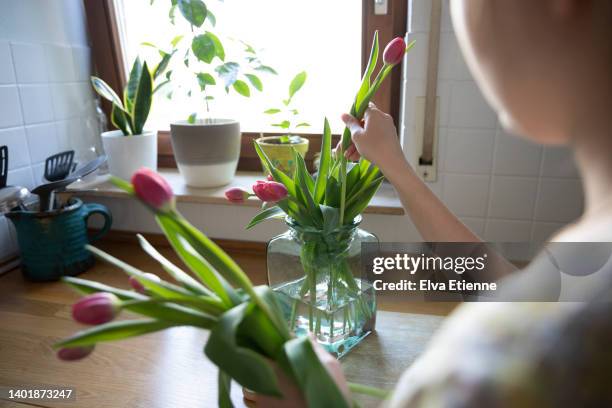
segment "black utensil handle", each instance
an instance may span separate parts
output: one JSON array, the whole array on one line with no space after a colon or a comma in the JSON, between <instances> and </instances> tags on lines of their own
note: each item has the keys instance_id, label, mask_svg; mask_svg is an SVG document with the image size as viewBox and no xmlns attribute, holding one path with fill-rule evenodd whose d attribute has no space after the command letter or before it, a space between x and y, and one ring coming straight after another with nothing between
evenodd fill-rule
<instances>
[{"instance_id":1,"label":"black utensil handle","mask_svg":"<svg viewBox=\"0 0 612 408\"><path fill-rule=\"evenodd\" d=\"M5 187L7 183L8 169L8 146L5 145L0 147L0 188Z\"/></svg>"}]
</instances>

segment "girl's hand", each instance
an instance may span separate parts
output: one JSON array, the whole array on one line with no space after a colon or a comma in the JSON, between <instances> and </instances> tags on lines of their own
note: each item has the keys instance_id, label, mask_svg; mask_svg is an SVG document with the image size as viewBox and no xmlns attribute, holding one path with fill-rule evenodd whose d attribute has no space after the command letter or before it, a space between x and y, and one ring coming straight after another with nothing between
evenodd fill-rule
<instances>
[{"instance_id":1,"label":"girl's hand","mask_svg":"<svg viewBox=\"0 0 612 408\"><path fill-rule=\"evenodd\" d=\"M369 108L365 111L363 124L349 114L343 114L342 119L351 132L352 143L346 150L345 155L349 160L356 161L362 156L379 167L383 171L395 162L405 160L394 123L391 116L379 110L374 104L370 103ZM337 149L341 146L337 145Z\"/></svg>"},{"instance_id":2,"label":"girl's hand","mask_svg":"<svg viewBox=\"0 0 612 408\"><path fill-rule=\"evenodd\" d=\"M288 378L275 362L273 366L279 380L279 386L284 396L282 399L253 393L243 388L243 394L246 399L255 402L258 407L275 408L306 408L307 404L301 392L292 380ZM351 401L349 387L344 375L339 361L329 353L319 344L312 338L313 347L319 359L328 372L332 380L336 382L347 401Z\"/></svg>"}]
</instances>

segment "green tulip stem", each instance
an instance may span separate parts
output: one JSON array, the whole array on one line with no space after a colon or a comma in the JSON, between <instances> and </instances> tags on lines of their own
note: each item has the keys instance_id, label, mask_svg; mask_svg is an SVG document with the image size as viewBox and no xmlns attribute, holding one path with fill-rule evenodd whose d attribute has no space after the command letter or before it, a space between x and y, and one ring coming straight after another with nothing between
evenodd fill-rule
<instances>
[{"instance_id":1,"label":"green tulip stem","mask_svg":"<svg viewBox=\"0 0 612 408\"><path fill-rule=\"evenodd\" d=\"M366 395L381 399L386 399L390 396L391 392L387 390L380 389L378 388L360 384L348 382L348 386L351 392L358 394Z\"/></svg>"}]
</instances>

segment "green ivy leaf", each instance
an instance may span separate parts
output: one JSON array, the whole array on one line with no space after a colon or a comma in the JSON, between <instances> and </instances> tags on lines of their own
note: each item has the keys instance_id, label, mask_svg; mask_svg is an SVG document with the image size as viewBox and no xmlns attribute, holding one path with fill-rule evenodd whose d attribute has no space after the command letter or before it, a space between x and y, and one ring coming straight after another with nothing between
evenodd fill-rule
<instances>
[{"instance_id":1,"label":"green ivy leaf","mask_svg":"<svg viewBox=\"0 0 612 408\"><path fill-rule=\"evenodd\" d=\"M188 116L187 121L190 124L194 124L196 120L197 116L197 113L194 112Z\"/></svg>"},{"instance_id":2,"label":"green ivy leaf","mask_svg":"<svg viewBox=\"0 0 612 408\"><path fill-rule=\"evenodd\" d=\"M212 37L206 34L202 34L195 37L192 41L192 47L193 52L197 59L206 63L209 65L217 54L215 43L212 38Z\"/></svg>"},{"instance_id":3,"label":"green ivy leaf","mask_svg":"<svg viewBox=\"0 0 612 408\"><path fill-rule=\"evenodd\" d=\"M201 91L205 89L207 85L213 85L217 84L213 76L207 73L198 73L196 76L201 89Z\"/></svg>"},{"instance_id":4,"label":"green ivy leaf","mask_svg":"<svg viewBox=\"0 0 612 408\"><path fill-rule=\"evenodd\" d=\"M250 97L250 89L249 87L244 81L240 80L236 80L232 85L235 91L242 95L246 97Z\"/></svg>"},{"instance_id":5,"label":"green ivy leaf","mask_svg":"<svg viewBox=\"0 0 612 408\"><path fill-rule=\"evenodd\" d=\"M297 125L295 126L298 127L307 127L312 126L308 123L306 122L302 122Z\"/></svg>"},{"instance_id":6,"label":"green ivy leaf","mask_svg":"<svg viewBox=\"0 0 612 408\"><path fill-rule=\"evenodd\" d=\"M224 82L224 86L227 88L233 84L236 80L240 69L240 65L235 62L227 62L215 68L215 73L216 71L218 75Z\"/></svg>"},{"instance_id":7,"label":"green ivy leaf","mask_svg":"<svg viewBox=\"0 0 612 408\"><path fill-rule=\"evenodd\" d=\"M263 85L260 79L260 78L253 74L245 74L251 84L259 91L263 91Z\"/></svg>"},{"instance_id":8,"label":"green ivy leaf","mask_svg":"<svg viewBox=\"0 0 612 408\"><path fill-rule=\"evenodd\" d=\"M267 110L263 112L266 114L275 114L281 112L281 110L276 108L272 108L271 109L267 109Z\"/></svg>"},{"instance_id":9,"label":"green ivy leaf","mask_svg":"<svg viewBox=\"0 0 612 408\"><path fill-rule=\"evenodd\" d=\"M185 36L181 35L177 35L171 40L171 44L174 49L182 39Z\"/></svg>"},{"instance_id":10,"label":"green ivy leaf","mask_svg":"<svg viewBox=\"0 0 612 408\"><path fill-rule=\"evenodd\" d=\"M303 72L298 73L292 80L289 87L289 99L291 99L295 94L297 92L301 89L305 82L307 78L307 74L305 71L301 71Z\"/></svg>"},{"instance_id":11,"label":"green ivy leaf","mask_svg":"<svg viewBox=\"0 0 612 408\"><path fill-rule=\"evenodd\" d=\"M201 27L205 20L207 15L207 8L204 2L200 0L178 0L177 4L179 9L186 20L191 24L197 27Z\"/></svg>"},{"instance_id":12,"label":"green ivy leaf","mask_svg":"<svg viewBox=\"0 0 612 408\"><path fill-rule=\"evenodd\" d=\"M257 67L256 66L255 70L269 73L274 75L278 75L277 71L275 70L271 67L265 65L261 65Z\"/></svg>"},{"instance_id":13,"label":"green ivy leaf","mask_svg":"<svg viewBox=\"0 0 612 408\"><path fill-rule=\"evenodd\" d=\"M215 51L216 56L218 56L223 62L225 59L225 53L224 48L221 42L218 37L214 34L208 31L204 35L210 38L214 45Z\"/></svg>"},{"instance_id":14,"label":"green ivy leaf","mask_svg":"<svg viewBox=\"0 0 612 408\"><path fill-rule=\"evenodd\" d=\"M207 18L209 21L212 27L215 27L216 25L216 18L214 14L209 10L207 12Z\"/></svg>"},{"instance_id":15,"label":"green ivy leaf","mask_svg":"<svg viewBox=\"0 0 612 408\"><path fill-rule=\"evenodd\" d=\"M279 127L283 129L288 129L290 126L290 122L287 120L285 120L279 123L273 124L272 125L272 126L277 127Z\"/></svg>"}]
</instances>

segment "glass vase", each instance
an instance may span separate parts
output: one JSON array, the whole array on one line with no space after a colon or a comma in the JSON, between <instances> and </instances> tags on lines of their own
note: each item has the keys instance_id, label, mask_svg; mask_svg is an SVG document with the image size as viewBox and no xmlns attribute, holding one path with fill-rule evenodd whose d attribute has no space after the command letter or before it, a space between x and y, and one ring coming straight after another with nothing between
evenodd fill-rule
<instances>
[{"instance_id":1,"label":"glass vase","mask_svg":"<svg viewBox=\"0 0 612 408\"><path fill-rule=\"evenodd\" d=\"M375 289L365 278L361 264L361 244L365 242L379 243L376 236L357 227L362 219L359 215L352 223L330 231L301 226L287 218L288 231L270 240L267 249L267 263L269 283L276 294L284 314L291 328L298 336L310 333L331 353L339 357L345 354L374 329L376 310Z\"/></svg>"}]
</instances>

